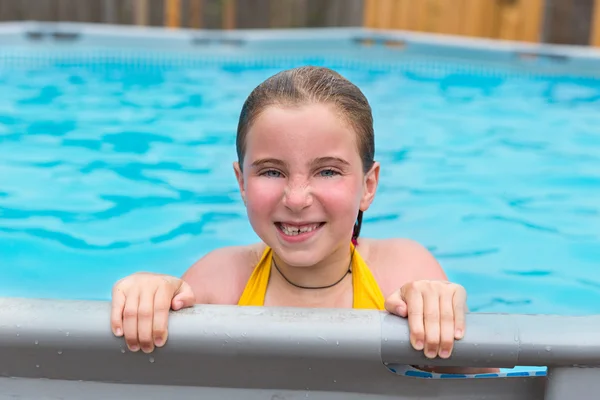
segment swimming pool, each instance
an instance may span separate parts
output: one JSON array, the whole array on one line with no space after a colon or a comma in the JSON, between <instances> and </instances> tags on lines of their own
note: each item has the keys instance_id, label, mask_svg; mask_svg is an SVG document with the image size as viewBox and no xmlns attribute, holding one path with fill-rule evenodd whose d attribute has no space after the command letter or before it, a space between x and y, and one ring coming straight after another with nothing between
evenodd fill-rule
<instances>
[{"instance_id":1,"label":"swimming pool","mask_svg":"<svg viewBox=\"0 0 600 400\"><path fill-rule=\"evenodd\" d=\"M600 78L570 67L564 60L519 58L489 53L477 57L461 48L442 52L426 47L366 45L347 32L335 36L273 41L261 46L246 43L197 41L193 48L164 46L144 50L121 41L112 45L74 42L42 45L34 41L5 46L0 51L0 237L1 270L0 291L5 296L75 299L108 299L114 281L139 269L180 275L197 259L215 247L256 241L238 195L232 169L236 123L243 100L256 84L280 69L309 63L333 67L362 88L373 106L376 132L376 158L382 162L381 184L374 205L365 216L364 235L376 237L402 236L414 238L430 248L453 279L468 288L470 310L486 312L581 314L600 313L600 281L595 268L599 253L600 141L596 127L600 125Z\"/></svg>"}]
</instances>

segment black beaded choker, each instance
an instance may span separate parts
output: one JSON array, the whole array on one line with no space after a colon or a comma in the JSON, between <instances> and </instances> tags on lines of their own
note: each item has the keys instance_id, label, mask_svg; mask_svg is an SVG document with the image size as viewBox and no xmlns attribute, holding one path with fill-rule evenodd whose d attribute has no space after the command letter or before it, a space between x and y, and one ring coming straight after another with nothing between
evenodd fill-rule
<instances>
[{"instance_id":1,"label":"black beaded choker","mask_svg":"<svg viewBox=\"0 0 600 400\"><path fill-rule=\"evenodd\" d=\"M291 285L301 289L308 289L313 290L330 288L340 283L347 275L352 273L351 267L353 259L355 249L353 249L348 269L344 275L340 279L334 283L329 285L316 287L301 286L290 281L282 272L278 267L273 256L272 262L276 269L283 278Z\"/></svg>"}]
</instances>

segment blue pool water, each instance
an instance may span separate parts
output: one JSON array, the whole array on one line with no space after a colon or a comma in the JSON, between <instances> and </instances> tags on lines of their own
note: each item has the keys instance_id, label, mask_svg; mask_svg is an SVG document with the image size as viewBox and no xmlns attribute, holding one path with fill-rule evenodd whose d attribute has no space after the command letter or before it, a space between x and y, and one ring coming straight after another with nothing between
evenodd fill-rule
<instances>
[{"instance_id":1,"label":"blue pool water","mask_svg":"<svg viewBox=\"0 0 600 400\"><path fill-rule=\"evenodd\" d=\"M191 66L143 68L114 58L109 65L59 64L17 67L0 63L0 295L7 296L108 299L113 282L135 271L145 270L180 275L203 254L219 246L250 243L257 239L247 221L232 172L236 124L241 104L254 86L280 69L281 65L208 63L201 68ZM398 69L354 65L345 67L324 57L318 63L335 68L362 88L373 105L376 133L376 158L382 162L381 184L374 205L365 216L364 235L374 237L412 237L431 249L453 280L467 287L471 311L580 314L600 313L600 276L597 265L600 255L600 112L600 81L588 78L534 76L509 72L503 65L482 66L479 73L451 69L447 60L435 58L436 70ZM300 54L286 67L315 62L310 54Z\"/></svg>"}]
</instances>

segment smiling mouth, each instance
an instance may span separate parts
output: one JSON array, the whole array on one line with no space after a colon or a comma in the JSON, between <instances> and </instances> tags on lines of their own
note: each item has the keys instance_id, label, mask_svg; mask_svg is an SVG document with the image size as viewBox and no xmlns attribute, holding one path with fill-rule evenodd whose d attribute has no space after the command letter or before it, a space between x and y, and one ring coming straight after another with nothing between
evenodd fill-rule
<instances>
[{"instance_id":1,"label":"smiling mouth","mask_svg":"<svg viewBox=\"0 0 600 400\"><path fill-rule=\"evenodd\" d=\"M320 223L316 223L301 225L293 225L282 223L276 223L276 225L281 232L288 236L296 236L302 234L309 233L322 227L326 223L322 222Z\"/></svg>"}]
</instances>

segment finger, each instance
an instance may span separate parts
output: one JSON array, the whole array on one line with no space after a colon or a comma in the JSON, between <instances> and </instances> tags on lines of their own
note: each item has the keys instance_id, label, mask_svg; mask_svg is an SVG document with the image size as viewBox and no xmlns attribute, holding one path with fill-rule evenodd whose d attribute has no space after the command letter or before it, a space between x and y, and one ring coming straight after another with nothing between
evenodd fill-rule
<instances>
[{"instance_id":1,"label":"finger","mask_svg":"<svg viewBox=\"0 0 600 400\"><path fill-rule=\"evenodd\" d=\"M463 338L464 336L466 324L465 322L466 312L466 304L467 296L466 291L461 285L455 292L453 298L454 327L455 331L454 335L455 339L459 340Z\"/></svg>"},{"instance_id":2,"label":"finger","mask_svg":"<svg viewBox=\"0 0 600 400\"><path fill-rule=\"evenodd\" d=\"M173 298L173 286L164 284L166 285L160 285L154 297L154 303L153 336L154 344L159 347L163 346L167 339L168 333L168 323L169 313L171 306L171 301Z\"/></svg>"},{"instance_id":3,"label":"finger","mask_svg":"<svg viewBox=\"0 0 600 400\"><path fill-rule=\"evenodd\" d=\"M120 337L123 335L123 311L125 304L126 297L119 286L115 285L113 289L111 304L111 330L115 336Z\"/></svg>"},{"instance_id":4,"label":"finger","mask_svg":"<svg viewBox=\"0 0 600 400\"><path fill-rule=\"evenodd\" d=\"M419 351L423 350L425 337L424 334L423 311L423 299L420 291L412 289L414 290L409 290L402 295L403 300L408 306L407 312L411 343L414 348Z\"/></svg>"},{"instance_id":5,"label":"finger","mask_svg":"<svg viewBox=\"0 0 600 400\"><path fill-rule=\"evenodd\" d=\"M176 292L175 296L173 297L172 306L173 310L178 310L182 308L191 307L196 303L196 298L194 293L190 285L183 281L180 287Z\"/></svg>"},{"instance_id":6,"label":"finger","mask_svg":"<svg viewBox=\"0 0 600 400\"><path fill-rule=\"evenodd\" d=\"M138 317L139 291L133 289L127 296L123 312L123 330L126 343L129 349L134 352L139 350L138 331L137 333L138 321Z\"/></svg>"},{"instance_id":7,"label":"finger","mask_svg":"<svg viewBox=\"0 0 600 400\"><path fill-rule=\"evenodd\" d=\"M438 293L432 289L430 289L423 293L424 324L425 334L425 355L429 358L435 358L437 355L439 350L440 336L440 316L439 303L440 301Z\"/></svg>"},{"instance_id":8,"label":"finger","mask_svg":"<svg viewBox=\"0 0 600 400\"><path fill-rule=\"evenodd\" d=\"M408 309L406 304L401 296L401 291L397 290L389 296L386 300L384 304L385 310L392 314L395 314L401 317L406 318Z\"/></svg>"},{"instance_id":9,"label":"finger","mask_svg":"<svg viewBox=\"0 0 600 400\"><path fill-rule=\"evenodd\" d=\"M440 296L439 302L440 318L440 350L438 354L442 358L448 358L451 354L453 348L455 332L455 324L453 302L453 292L449 291L444 291Z\"/></svg>"},{"instance_id":10,"label":"finger","mask_svg":"<svg viewBox=\"0 0 600 400\"><path fill-rule=\"evenodd\" d=\"M156 290L143 290L140 295L140 301L138 307L138 337L142 350L146 353L153 351L154 347L153 335L152 333L153 329L154 309L154 299Z\"/></svg>"}]
</instances>

